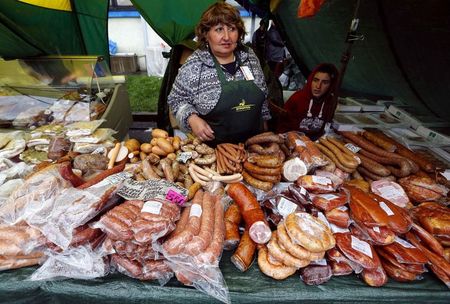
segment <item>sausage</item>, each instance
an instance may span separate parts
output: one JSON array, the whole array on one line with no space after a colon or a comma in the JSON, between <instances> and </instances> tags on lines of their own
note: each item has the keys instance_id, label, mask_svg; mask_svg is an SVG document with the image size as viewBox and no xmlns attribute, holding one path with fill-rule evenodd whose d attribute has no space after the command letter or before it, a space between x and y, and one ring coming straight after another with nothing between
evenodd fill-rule
<instances>
[{"instance_id":1,"label":"sausage","mask_svg":"<svg viewBox=\"0 0 450 304\"><path fill-rule=\"evenodd\" d=\"M361 160L361 164L359 168L362 167L371 172L379 176L389 176L391 173L389 169L375 161L363 155L358 153L358 156Z\"/></svg>"},{"instance_id":2,"label":"sausage","mask_svg":"<svg viewBox=\"0 0 450 304\"><path fill-rule=\"evenodd\" d=\"M190 209L189 219L186 225L184 230L178 234L170 238L163 244L163 248L168 254L173 255L180 253L183 248L187 244L192 240L194 236L198 234L200 229L200 218L202 210L203 191L199 190L196 194L193 199L193 203Z\"/></svg>"},{"instance_id":3,"label":"sausage","mask_svg":"<svg viewBox=\"0 0 450 304\"><path fill-rule=\"evenodd\" d=\"M199 176L193 167L194 166L189 166L188 168L189 174L192 178L194 182L200 184L201 186L205 186L207 185L207 181L205 181L199 177Z\"/></svg>"},{"instance_id":4,"label":"sausage","mask_svg":"<svg viewBox=\"0 0 450 304\"><path fill-rule=\"evenodd\" d=\"M225 144L219 144L218 146L217 144L216 150L220 153L225 157L237 163L240 161L239 158L237 151L235 151Z\"/></svg>"},{"instance_id":5,"label":"sausage","mask_svg":"<svg viewBox=\"0 0 450 304\"><path fill-rule=\"evenodd\" d=\"M300 245L313 253L320 253L325 251L334 247L335 243L335 240L329 228L320 220L305 212L300 212L298 213L292 213L287 216L284 223L287 233L291 238L294 243Z\"/></svg>"},{"instance_id":6,"label":"sausage","mask_svg":"<svg viewBox=\"0 0 450 304\"><path fill-rule=\"evenodd\" d=\"M426 271L424 264L400 263L395 257L395 256L386 251L381 248L383 247L378 247L377 251L378 255L383 259L381 259L383 266L385 261L389 262L396 267L407 272L411 272L417 274L417 275L422 273Z\"/></svg>"},{"instance_id":7,"label":"sausage","mask_svg":"<svg viewBox=\"0 0 450 304\"><path fill-rule=\"evenodd\" d=\"M248 162L252 163L256 163L257 166L268 168L276 168L282 165L283 162L278 155L250 155L247 159Z\"/></svg>"},{"instance_id":8,"label":"sausage","mask_svg":"<svg viewBox=\"0 0 450 304\"><path fill-rule=\"evenodd\" d=\"M225 213L225 233L224 250L231 250L235 248L238 244L240 239L239 230L239 225L242 218L240 213L239 208L236 203L230 205Z\"/></svg>"},{"instance_id":9,"label":"sausage","mask_svg":"<svg viewBox=\"0 0 450 304\"><path fill-rule=\"evenodd\" d=\"M256 245L251 239L247 230L245 230L240 240L239 245L237 249L231 258L231 262L242 272L248 270L253 262L256 249Z\"/></svg>"},{"instance_id":10,"label":"sausage","mask_svg":"<svg viewBox=\"0 0 450 304\"><path fill-rule=\"evenodd\" d=\"M125 162L110 169L105 170L92 178L88 180L84 183L77 187L77 189L85 189L102 181L107 177L114 174L118 173L124 170L125 166Z\"/></svg>"},{"instance_id":11,"label":"sausage","mask_svg":"<svg viewBox=\"0 0 450 304\"><path fill-rule=\"evenodd\" d=\"M388 282L388 276L385 271L383 267L385 265L381 266L381 265L377 268L372 270L364 269L363 270L360 274L364 282L370 286L375 287L380 287L384 285Z\"/></svg>"},{"instance_id":12,"label":"sausage","mask_svg":"<svg viewBox=\"0 0 450 304\"><path fill-rule=\"evenodd\" d=\"M265 175L280 175L281 173L282 168L281 167L273 168L269 168L261 167L257 165L251 163L247 161L244 162L244 167L249 173L253 173Z\"/></svg>"},{"instance_id":13,"label":"sausage","mask_svg":"<svg viewBox=\"0 0 450 304\"><path fill-rule=\"evenodd\" d=\"M266 191L270 191L273 187L273 183L260 180L256 178L255 178L246 171L244 170L242 173L243 178L245 182L249 184L251 186L262 190L268 192Z\"/></svg>"},{"instance_id":14,"label":"sausage","mask_svg":"<svg viewBox=\"0 0 450 304\"><path fill-rule=\"evenodd\" d=\"M316 147L326 156L331 159L334 164L340 169L348 173L352 173L355 169L345 167L338 159L335 154L326 147L322 145L319 143L315 143Z\"/></svg>"},{"instance_id":15,"label":"sausage","mask_svg":"<svg viewBox=\"0 0 450 304\"><path fill-rule=\"evenodd\" d=\"M148 159L144 159L141 163L142 174L146 180L158 180L162 178L153 170L153 168L149 162Z\"/></svg>"},{"instance_id":16,"label":"sausage","mask_svg":"<svg viewBox=\"0 0 450 304\"><path fill-rule=\"evenodd\" d=\"M243 218L249 232L250 236L254 242L261 244L265 243L269 241L271 236L271 231L267 223L263 212L260 206L255 197L246 186L241 183L236 183L228 185L227 194L231 197L238 206Z\"/></svg>"},{"instance_id":17,"label":"sausage","mask_svg":"<svg viewBox=\"0 0 450 304\"><path fill-rule=\"evenodd\" d=\"M222 252L223 248L225 234L224 211L223 205L220 200L220 196L215 196L215 200L214 204L215 208L214 213L214 229L213 234L212 241L209 245L203 252L196 256L198 262L207 264L212 265L218 265L220 256Z\"/></svg>"},{"instance_id":18,"label":"sausage","mask_svg":"<svg viewBox=\"0 0 450 304\"><path fill-rule=\"evenodd\" d=\"M389 152L394 152L397 148L397 146L391 142L378 135L380 133L375 133L367 130L362 133L363 138L364 137L371 142L385 150Z\"/></svg>"},{"instance_id":19,"label":"sausage","mask_svg":"<svg viewBox=\"0 0 450 304\"><path fill-rule=\"evenodd\" d=\"M176 224L176 227L174 231L170 234L170 238L174 237L183 231L184 231L186 225L189 219L190 210L190 206L189 206L185 208L181 214L180 218Z\"/></svg>"},{"instance_id":20,"label":"sausage","mask_svg":"<svg viewBox=\"0 0 450 304\"><path fill-rule=\"evenodd\" d=\"M280 223L277 228L277 232L278 240L279 244L289 253L293 256L299 259L307 260L311 260L310 258L312 253L301 246L293 243L291 239L287 233L283 223Z\"/></svg>"},{"instance_id":21,"label":"sausage","mask_svg":"<svg viewBox=\"0 0 450 304\"><path fill-rule=\"evenodd\" d=\"M359 239L349 233L335 233L334 236L336 239L336 244L339 250L350 260L359 264L364 268L369 269L377 269L381 264L381 263L372 246L366 242ZM352 242L358 241L365 244L370 251L371 257L360 251L352 248Z\"/></svg>"},{"instance_id":22,"label":"sausage","mask_svg":"<svg viewBox=\"0 0 450 304\"><path fill-rule=\"evenodd\" d=\"M277 153L280 149L279 145L276 143L272 143L267 146L263 147L262 145L258 144L253 144L248 147L248 151L251 152L253 152L262 155L268 155Z\"/></svg>"},{"instance_id":23,"label":"sausage","mask_svg":"<svg viewBox=\"0 0 450 304\"><path fill-rule=\"evenodd\" d=\"M249 138L245 143L246 147L254 144L273 143L282 144L284 141L282 137L277 134L275 134L272 132L266 132L254 136Z\"/></svg>"},{"instance_id":24,"label":"sausage","mask_svg":"<svg viewBox=\"0 0 450 304\"><path fill-rule=\"evenodd\" d=\"M435 253L441 256L444 256L444 249L440 243L435 239L433 235L420 226L414 223L413 222L412 227L414 234L417 236L427 245L427 247Z\"/></svg>"},{"instance_id":25,"label":"sausage","mask_svg":"<svg viewBox=\"0 0 450 304\"><path fill-rule=\"evenodd\" d=\"M382 263L384 269L389 277L397 281L402 282L408 282L413 281L417 279L417 274L410 272L404 270L397 267L390 262L386 260L383 260Z\"/></svg>"},{"instance_id":26,"label":"sausage","mask_svg":"<svg viewBox=\"0 0 450 304\"><path fill-rule=\"evenodd\" d=\"M170 182L174 182L175 180L171 164L169 159L165 158L160 161L160 164L166 180Z\"/></svg>"},{"instance_id":27,"label":"sausage","mask_svg":"<svg viewBox=\"0 0 450 304\"><path fill-rule=\"evenodd\" d=\"M345 147L344 143L337 139L338 138L331 137L327 137L327 140L331 142L333 144L341 150L339 151L341 151L347 155L351 157L355 157L356 155L346 147Z\"/></svg>"},{"instance_id":28,"label":"sausage","mask_svg":"<svg viewBox=\"0 0 450 304\"><path fill-rule=\"evenodd\" d=\"M339 148L330 142L325 138L321 137L320 139L319 137L319 142L326 147L334 154L341 164L347 168L354 169L358 166L358 162L356 160L353 156L349 156L341 151L340 150Z\"/></svg>"},{"instance_id":29,"label":"sausage","mask_svg":"<svg viewBox=\"0 0 450 304\"><path fill-rule=\"evenodd\" d=\"M362 176L369 179L373 181L379 180L383 180L394 181L397 179L395 177L391 175L385 176L381 176L373 173L366 169L362 167L358 167L357 170Z\"/></svg>"},{"instance_id":30,"label":"sausage","mask_svg":"<svg viewBox=\"0 0 450 304\"><path fill-rule=\"evenodd\" d=\"M261 246L258 250L258 265L261 271L266 275L274 279L278 280L282 280L292 275L296 272L297 268L283 265L276 265L270 262L268 258L268 251L265 246Z\"/></svg>"},{"instance_id":31,"label":"sausage","mask_svg":"<svg viewBox=\"0 0 450 304\"><path fill-rule=\"evenodd\" d=\"M80 177L73 172L72 169L71 163L67 161L60 164L58 170L62 178L68 181L72 184L73 187L77 187L83 184L85 181Z\"/></svg>"},{"instance_id":32,"label":"sausage","mask_svg":"<svg viewBox=\"0 0 450 304\"><path fill-rule=\"evenodd\" d=\"M359 155L364 155L364 156L373 160L381 164L392 165L396 165L400 167L400 169L395 168L391 166L387 167L391 172L391 173L397 177L405 177L411 174L412 169L410 164L406 159L402 158L389 158L381 157L377 155L367 151L363 149L359 150Z\"/></svg>"},{"instance_id":33,"label":"sausage","mask_svg":"<svg viewBox=\"0 0 450 304\"><path fill-rule=\"evenodd\" d=\"M213 154L207 154L202 157L199 157L194 159L194 163L198 165L210 165L216 161L216 157L215 153L211 153Z\"/></svg>"},{"instance_id":34,"label":"sausage","mask_svg":"<svg viewBox=\"0 0 450 304\"><path fill-rule=\"evenodd\" d=\"M287 266L294 267L298 269L306 266L310 264L310 260L306 259L300 259L290 254L279 245L278 240L277 233L273 233L271 239L267 245L268 250L269 252L274 258L282 263Z\"/></svg>"},{"instance_id":35,"label":"sausage","mask_svg":"<svg viewBox=\"0 0 450 304\"><path fill-rule=\"evenodd\" d=\"M279 183L281 180L281 174L279 175L266 175L254 173L248 173L253 177L261 181L273 183Z\"/></svg>"},{"instance_id":36,"label":"sausage","mask_svg":"<svg viewBox=\"0 0 450 304\"><path fill-rule=\"evenodd\" d=\"M202 207L203 211L202 212L200 230L198 235L194 236L192 240L184 247L183 251L189 255L194 256L198 254L207 248L207 246L211 243L214 225L214 208L215 198L209 192L205 192L203 196Z\"/></svg>"}]
</instances>

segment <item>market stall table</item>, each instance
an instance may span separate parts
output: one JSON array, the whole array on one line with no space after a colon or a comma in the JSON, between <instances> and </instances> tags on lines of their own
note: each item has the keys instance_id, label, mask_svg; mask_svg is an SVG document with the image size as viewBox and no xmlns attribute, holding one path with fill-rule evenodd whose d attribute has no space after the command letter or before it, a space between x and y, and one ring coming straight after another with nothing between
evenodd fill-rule
<instances>
[{"instance_id":1,"label":"market stall table","mask_svg":"<svg viewBox=\"0 0 450 304\"><path fill-rule=\"evenodd\" d=\"M299 303L312 302L319 303L380 302L429 303L450 303L450 293L447 287L432 274L426 273L423 280L410 283L402 283L391 281L383 287L379 288L369 287L354 275L342 277L334 277L327 283L317 286L307 286L300 280L299 275L295 275L283 281L277 281L265 276L260 272L255 262L247 273L240 273L230 262L230 252L225 252L222 259L221 268L226 282L228 286L232 303L261 303L286 302ZM119 274L113 274L106 277L92 280L32 281L27 280L36 267L0 272L0 302L15 303L48 303L52 302L69 303L206 303L221 303L213 298L193 288L185 287L173 278L167 285L160 287L157 282L144 282L129 278Z\"/></svg>"}]
</instances>

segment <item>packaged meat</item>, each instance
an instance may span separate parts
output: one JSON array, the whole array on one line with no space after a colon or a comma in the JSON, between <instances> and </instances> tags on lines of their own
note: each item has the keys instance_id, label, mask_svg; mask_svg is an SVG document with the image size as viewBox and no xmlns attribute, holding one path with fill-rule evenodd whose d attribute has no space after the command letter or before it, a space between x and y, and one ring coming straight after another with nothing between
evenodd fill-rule
<instances>
[{"instance_id":1,"label":"packaged meat","mask_svg":"<svg viewBox=\"0 0 450 304\"><path fill-rule=\"evenodd\" d=\"M332 271L330 266L326 264L327 265L310 265L300 270L300 278L305 284L310 285L319 285L327 282L332 276Z\"/></svg>"},{"instance_id":2,"label":"packaged meat","mask_svg":"<svg viewBox=\"0 0 450 304\"><path fill-rule=\"evenodd\" d=\"M413 175L406 177L399 180L400 185L403 187L407 194L410 199L415 202L434 201L438 200L446 196L449 190L444 186L438 184L428 177Z\"/></svg>"},{"instance_id":3,"label":"packaged meat","mask_svg":"<svg viewBox=\"0 0 450 304\"><path fill-rule=\"evenodd\" d=\"M409 202L408 197L402 187L398 184L394 182L385 180L379 180L371 183L371 188L372 192L390 201L400 207L405 208Z\"/></svg>"},{"instance_id":4,"label":"packaged meat","mask_svg":"<svg viewBox=\"0 0 450 304\"><path fill-rule=\"evenodd\" d=\"M326 212L330 211L335 208L346 205L347 204L349 199L349 194L345 191L347 190L336 193L332 193L312 195L312 204L321 210Z\"/></svg>"},{"instance_id":5,"label":"packaged meat","mask_svg":"<svg viewBox=\"0 0 450 304\"><path fill-rule=\"evenodd\" d=\"M312 175L306 175L304 176L300 176L295 182L297 186L305 188L308 192L317 193L330 193L335 191L335 189L331 180L327 177Z\"/></svg>"},{"instance_id":6,"label":"packaged meat","mask_svg":"<svg viewBox=\"0 0 450 304\"><path fill-rule=\"evenodd\" d=\"M107 157L103 155L97 154L82 154L77 156L76 156L73 161L73 167L80 170L84 173L85 173L90 170L103 170L107 169L108 161L109 161Z\"/></svg>"},{"instance_id":7,"label":"packaged meat","mask_svg":"<svg viewBox=\"0 0 450 304\"><path fill-rule=\"evenodd\" d=\"M63 136L55 136L51 138L51 139L48 146L48 150L47 157L52 160L57 160L65 155L70 151L71 147L71 143Z\"/></svg>"}]
</instances>

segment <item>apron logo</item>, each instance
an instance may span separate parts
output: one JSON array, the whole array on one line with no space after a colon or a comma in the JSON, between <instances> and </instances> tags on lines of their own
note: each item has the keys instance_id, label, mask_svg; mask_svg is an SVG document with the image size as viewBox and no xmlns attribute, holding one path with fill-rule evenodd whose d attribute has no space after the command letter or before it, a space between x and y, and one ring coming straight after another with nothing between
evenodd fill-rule
<instances>
[{"instance_id":1,"label":"apron logo","mask_svg":"<svg viewBox=\"0 0 450 304\"><path fill-rule=\"evenodd\" d=\"M233 109L237 112L249 111L250 110L256 105L252 104L247 104L245 100L243 98L240 103L236 106L231 109Z\"/></svg>"}]
</instances>

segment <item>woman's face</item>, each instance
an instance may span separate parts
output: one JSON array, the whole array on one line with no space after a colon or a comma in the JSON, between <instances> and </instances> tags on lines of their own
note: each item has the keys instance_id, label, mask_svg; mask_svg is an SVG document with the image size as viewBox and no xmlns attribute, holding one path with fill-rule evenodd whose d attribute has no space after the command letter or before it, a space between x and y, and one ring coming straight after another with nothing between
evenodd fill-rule
<instances>
[{"instance_id":1,"label":"woman's face","mask_svg":"<svg viewBox=\"0 0 450 304\"><path fill-rule=\"evenodd\" d=\"M206 39L213 54L217 57L226 58L230 56L233 52L237 46L238 37L239 35L238 31L236 27L232 25L226 26L228 25L219 24L213 27L207 32Z\"/></svg>"}]
</instances>

